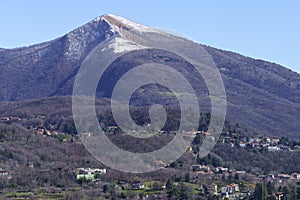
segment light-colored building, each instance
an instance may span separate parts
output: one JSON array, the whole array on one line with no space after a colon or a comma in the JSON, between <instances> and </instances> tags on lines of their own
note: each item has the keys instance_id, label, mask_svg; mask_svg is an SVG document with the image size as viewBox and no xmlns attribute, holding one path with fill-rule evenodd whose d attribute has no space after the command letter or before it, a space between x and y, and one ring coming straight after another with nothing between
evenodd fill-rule
<instances>
[{"instance_id":1,"label":"light-colored building","mask_svg":"<svg viewBox=\"0 0 300 200\"><path fill-rule=\"evenodd\" d=\"M0 178L6 178L10 179L11 177L11 172L8 170L0 169Z\"/></svg>"},{"instance_id":2,"label":"light-colored building","mask_svg":"<svg viewBox=\"0 0 300 200\"><path fill-rule=\"evenodd\" d=\"M138 189L136 190L143 189L144 189L145 186L144 185L142 182L137 182L132 184L132 189Z\"/></svg>"},{"instance_id":3,"label":"light-colored building","mask_svg":"<svg viewBox=\"0 0 300 200\"><path fill-rule=\"evenodd\" d=\"M277 146L268 146L268 151L280 151L280 148Z\"/></svg>"},{"instance_id":4,"label":"light-colored building","mask_svg":"<svg viewBox=\"0 0 300 200\"><path fill-rule=\"evenodd\" d=\"M225 173L229 171L229 169L228 168L220 167L216 167L215 170L217 173Z\"/></svg>"},{"instance_id":5,"label":"light-colored building","mask_svg":"<svg viewBox=\"0 0 300 200\"><path fill-rule=\"evenodd\" d=\"M216 189L218 189L216 184L210 184L212 185L208 185L208 191L211 195L212 194L216 195L218 192L218 190Z\"/></svg>"},{"instance_id":6,"label":"light-colored building","mask_svg":"<svg viewBox=\"0 0 300 200\"><path fill-rule=\"evenodd\" d=\"M221 189L221 194L224 195L233 194L239 192L239 185L235 183L225 186L224 185Z\"/></svg>"},{"instance_id":7,"label":"light-colored building","mask_svg":"<svg viewBox=\"0 0 300 200\"><path fill-rule=\"evenodd\" d=\"M193 171L193 172L197 172L201 171L206 172L210 172L210 167L209 166L201 165L192 165L192 167L191 167Z\"/></svg>"},{"instance_id":8,"label":"light-colored building","mask_svg":"<svg viewBox=\"0 0 300 200\"><path fill-rule=\"evenodd\" d=\"M76 177L78 181L78 179L82 179L84 178L90 180L95 180L95 176L103 174L106 174L107 172L107 170L106 169L102 169L94 168L95 169L89 168L78 168L76 172Z\"/></svg>"}]
</instances>

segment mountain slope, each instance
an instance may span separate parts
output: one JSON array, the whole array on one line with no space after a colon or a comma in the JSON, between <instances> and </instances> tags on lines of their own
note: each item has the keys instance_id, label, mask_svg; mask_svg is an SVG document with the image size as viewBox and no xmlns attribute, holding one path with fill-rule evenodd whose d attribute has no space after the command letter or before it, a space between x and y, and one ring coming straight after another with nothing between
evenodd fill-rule
<instances>
[{"instance_id":1,"label":"mountain slope","mask_svg":"<svg viewBox=\"0 0 300 200\"><path fill-rule=\"evenodd\" d=\"M279 136L285 135L300 139L299 131L300 127L299 119L300 113L300 75L276 64L250 58L238 54L201 45L130 21L114 15L105 15L94 20L55 40L27 47L12 49L0 49L0 87L0 101L12 101L54 96L62 96L71 95L76 74L83 60L91 50L101 43L109 42L112 51L119 53L114 46L123 47L118 49L124 51L143 48L145 46L158 46L161 39L167 40L170 49L174 48L182 50L186 54L194 55L196 49L202 47L210 54L220 71L225 85L228 103L227 118L239 122L263 132ZM195 78L195 84L201 84L200 79ZM123 60L123 65L127 65L129 61ZM134 62L143 62L142 58L140 58ZM112 78L117 71L112 71ZM187 74L193 73L187 70Z\"/></svg>"}]
</instances>

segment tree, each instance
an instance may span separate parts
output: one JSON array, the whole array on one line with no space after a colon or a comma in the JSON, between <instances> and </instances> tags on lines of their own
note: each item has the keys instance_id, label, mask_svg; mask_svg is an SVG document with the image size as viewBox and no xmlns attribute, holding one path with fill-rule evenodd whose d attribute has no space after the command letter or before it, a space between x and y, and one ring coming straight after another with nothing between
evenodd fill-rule
<instances>
[{"instance_id":1,"label":"tree","mask_svg":"<svg viewBox=\"0 0 300 200\"><path fill-rule=\"evenodd\" d=\"M171 179L168 179L166 183L166 188L168 192L173 190L173 183Z\"/></svg>"},{"instance_id":2,"label":"tree","mask_svg":"<svg viewBox=\"0 0 300 200\"><path fill-rule=\"evenodd\" d=\"M277 197L275 195L271 195L268 199L269 200L277 200Z\"/></svg>"},{"instance_id":3,"label":"tree","mask_svg":"<svg viewBox=\"0 0 300 200\"><path fill-rule=\"evenodd\" d=\"M106 193L110 192L111 188L108 184L107 184L103 186L103 192Z\"/></svg>"},{"instance_id":4,"label":"tree","mask_svg":"<svg viewBox=\"0 0 300 200\"><path fill-rule=\"evenodd\" d=\"M154 182L152 186L152 189L156 191L159 190L163 189L162 188L159 182Z\"/></svg>"},{"instance_id":5,"label":"tree","mask_svg":"<svg viewBox=\"0 0 300 200\"><path fill-rule=\"evenodd\" d=\"M284 199L288 199L288 198L290 191L288 187L286 185L285 187L284 185L283 190Z\"/></svg>"},{"instance_id":6,"label":"tree","mask_svg":"<svg viewBox=\"0 0 300 200\"><path fill-rule=\"evenodd\" d=\"M192 189L188 186L182 183L180 185L180 199L191 199L192 197Z\"/></svg>"},{"instance_id":7,"label":"tree","mask_svg":"<svg viewBox=\"0 0 300 200\"><path fill-rule=\"evenodd\" d=\"M184 178L185 182L190 182L190 174L188 173L185 174L185 180Z\"/></svg>"},{"instance_id":8,"label":"tree","mask_svg":"<svg viewBox=\"0 0 300 200\"><path fill-rule=\"evenodd\" d=\"M272 195L275 191L275 187L273 183L269 181L267 184L267 190L269 195Z\"/></svg>"},{"instance_id":9,"label":"tree","mask_svg":"<svg viewBox=\"0 0 300 200\"><path fill-rule=\"evenodd\" d=\"M225 182L226 181L226 177L224 173L222 176L222 181Z\"/></svg>"},{"instance_id":10,"label":"tree","mask_svg":"<svg viewBox=\"0 0 300 200\"><path fill-rule=\"evenodd\" d=\"M176 185L174 186L173 184L172 189L173 190L168 191L168 198L171 199L169 198L175 197L176 199L180 199L180 191L178 186Z\"/></svg>"},{"instance_id":11,"label":"tree","mask_svg":"<svg viewBox=\"0 0 300 200\"><path fill-rule=\"evenodd\" d=\"M228 182L231 182L233 177L232 177L231 173L228 177Z\"/></svg>"},{"instance_id":12,"label":"tree","mask_svg":"<svg viewBox=\"0 0 300 200\"><path fill-rule=\"evenodd\" d=\"M295 186L293 189L292 193L292 197L290 197L294 200L298 200L300 197L300 187L299 186Z\"/></svg>"},{"instance_id":13,"label":"tree","mask_svg":"<svg viewBox=\"0 0 300 200\"><path fill-rule=\"evenodd\" d=\"M236 173L234 177L234 178L237 182L239 179L239 175Z\"/></svg>"},{"instance_id":14,"label":"tree","mask_svg":"<svg viewBox=\"0 0 300 200\"><path fill-rule=\"evenodd\" d=\"M267 200L268 198L268 193L267 188L264 184L258 183L257 182L253 196L254 200Z\"/></svg>"},{"instance_id":15,"label":"tree","mask_svg":"<svg viewBox=\"0 0 300 200\"><path fill-rule=\"evenodd\" d=\"M300 198L300 186L297 186L296 191L297 192L295 192L298 199Z\"/></svg>"}]
</instances>

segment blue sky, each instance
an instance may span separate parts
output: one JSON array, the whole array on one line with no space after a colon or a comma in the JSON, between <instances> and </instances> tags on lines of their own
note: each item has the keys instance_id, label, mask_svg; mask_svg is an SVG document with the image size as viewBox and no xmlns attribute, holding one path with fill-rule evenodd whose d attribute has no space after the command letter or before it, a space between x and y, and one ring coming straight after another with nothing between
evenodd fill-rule
<instances>
[{"instance_id":1,"label":"blue sky","mask_svg":"<svg viewBox=\"0 0 300 200\"><path fill-rule=\"evenodd\" d=\"M223 1L211 0L207 1L196 0L185 1L153 0L149 1L133 0L116 1L92 0L61 0L63 1L51 0L46 1L38 0L0 0L0 47L5 48L19 47L50 40L62 35L87 22L98 16L109 13L122 16L146 25L158 28L173 30L187 36L200 43L223 49L234 51L251 57L258 58L278 63L296 71L300 72L300 1L296 0L284 1L265 0L263 1L254 0L250 1L230 0Z\"/></svg>"}]
</instances>

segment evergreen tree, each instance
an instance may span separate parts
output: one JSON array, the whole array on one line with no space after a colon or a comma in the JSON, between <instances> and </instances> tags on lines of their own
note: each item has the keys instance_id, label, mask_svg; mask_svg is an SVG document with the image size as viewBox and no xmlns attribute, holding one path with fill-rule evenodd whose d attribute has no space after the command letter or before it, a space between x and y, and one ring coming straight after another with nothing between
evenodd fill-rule
<instances>
[{"instance_id":1,"label":"evergreen tree","mask_svg":"<svg viewBox=\"0 0 300 200\"><path fill-rule=\"evenodd\" d=\"M185 174L185 180L184 178L185 182L190 182L190 174L188 173Z\"/></svg>"},{"instance_id":2,"label":"evergreen tree","mask_svg":"<svg viewBox=\"0 0 300 200\"><path fill-rule=\"evenodd\" d=\"M257 183L253 195L254 200L267 200L268 198L268 193L266 185L259 183Z\"/></svg>"},{"instance_id":3,"label":"evergreen tree","mask_svg":"<svg viewBox=\"0 0 300 200\"><path fill-rule=\"evenodd\" d=\"M288 200L289 199L289 195L290 191L288 187L286 185L285 187L284 185L283 190L284 199Z\"/></svg>"},{"instance_id":4,"label":"evergreen tree","mask_svg":"<svg viewBox=\"0 0 300 200\"><path fill-rule=\"evenodd\" d=\"M173 190L173 183L171 179L168 179L166 183L166 188L168 192Z\"/></svg>"},{"instance_id":5,"label":"evergreen tree","mask_svg":"<svg viewBox=\"0 0 300 200\"><path fill-rule=\"evenodd\" d=\"M267 190L269 195L273 195L271 194L275 193L275 187L273 183L269 181L267 184Z\"/></svg>"},{"instance_id":6,"label":"evergreen tree","mask_svg":"<svg viewBox=\"0 0 300 200\"><path fill-rule=\"evenodd\" d=\"M269 197L268 196L268 200L277 200L277 197L274 195L273 195Z\"/></svg>"},{"instance_id":7,"label":"evergreen tree","mask_svg":"<svg viewBox=\"0 0 300 200\"><path fill-rule=\"evenodd\" d=\"M299 195L300 193L300 187L296 186L293 188L292 195L292 199L294 200L298 200L300 197L300 196L298 196L297 190L299 190L298 193L299 191Z\"/></svg>"},{"instance_id":8,"label":"evergreen tree","mask_svg":"<svg viewBox=\"0 0 300 200\"><path fill-rule=\"evenodd\" d=\"M236 173L234 177L234 178L237 182L239 179L239 175Z\"/></svg>"},{"instance_id":9,"label":"evergreen tree","mask_svg":"<svg viewBox=\"0 0 300 200\"><path fill-rule=\"evenodd\" d=\"M300 200L300 186L297 186L296 189L295 193L298 200L299 198Z\"/></svg>"}]
</instances>

